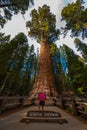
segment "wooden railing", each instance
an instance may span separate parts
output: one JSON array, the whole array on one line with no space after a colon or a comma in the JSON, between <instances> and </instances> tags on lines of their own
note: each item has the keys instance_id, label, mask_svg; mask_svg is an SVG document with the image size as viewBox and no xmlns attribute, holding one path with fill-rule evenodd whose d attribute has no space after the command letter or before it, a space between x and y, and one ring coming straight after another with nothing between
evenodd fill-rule
<instances>
[{"instance_id":1,"label":"wooden railing","mask_svg":"<svg viewBox=\"0 0 87 130\"><path fill-rule=\"evenodd\" d=\"M75 115L81 115L87 117L87 99L85 100L81 99L71 98L59 97L61 98L51 98L47 99L46 104L47 105L56 105L56 106L66 110L68 110L74 114ZM0 113L5 112L5 111L17 108L28 106L34 105L38 105L38 101L27 97L0 97Z\"/></svg>"},{"instance_id":2,"label":"wooden railing","mask_svg":"<svg viewBox=\"0 0 87 130\"><path fill-rule=\"evenodd\" d=\"M54 99L54 104L59 107L63 109L65 109L71 112L73 113L71 114L77 115L81 115L85 117L87 117L87 99L81 99L69 98L65 98L64 97L60 98Z\"/></svg>"},{"instance_id":3,"label":"wooden railing","mask_svg":"<svg viewBox=\"0 0 87 130\"><path fill-rule=\"evenodd\" d=\"M0 113L5 112L5 111L10 110L15 108L28 106L32 105L32 99L30 99L26 97L0 97Z\"/></svg>"}]
</instances>

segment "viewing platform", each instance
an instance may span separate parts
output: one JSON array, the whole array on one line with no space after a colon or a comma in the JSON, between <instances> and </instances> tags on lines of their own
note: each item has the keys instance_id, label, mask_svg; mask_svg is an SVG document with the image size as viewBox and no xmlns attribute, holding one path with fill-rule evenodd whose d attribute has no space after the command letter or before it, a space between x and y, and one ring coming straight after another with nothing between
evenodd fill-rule
<instances>
[{"instance_id":1,"label":"viewing platform","mask_svg":"<svg viewBox=\"0 0 87 130\"><path fill-rule=\"evenodd\" d=\"M16 112L11 113L6 116L5 115L1 117L0 118L0 130L87 130L87 124L70 114L63 110L55 106L45 106L45 110L44 119L42 119L42 116L40 111L39 113L38 106L28 106L30 107L25 107L25 108ZM33 120L28 120L25 122L24 123L22 119L27 116L27 118L31 118ZM37 118L38 116L38 119L35 120L35 118ZM28 116L30 115L31 117Z\"/></svg>"}]
</instances>

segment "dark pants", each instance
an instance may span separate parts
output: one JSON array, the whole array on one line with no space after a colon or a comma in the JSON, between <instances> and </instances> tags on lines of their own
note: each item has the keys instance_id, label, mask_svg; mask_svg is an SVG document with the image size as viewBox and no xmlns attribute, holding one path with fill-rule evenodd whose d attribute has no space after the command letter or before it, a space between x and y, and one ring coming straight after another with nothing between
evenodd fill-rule
<instances>
[{"instance_id":1,"label":"dark pants","mask_svg":"<svg viewBox=\"0 0 87 130\"><path fill-rule=\"evenodd\" d=\"M45 101L40 101L39 104L40 106L44 106L45 105Z\"/></svg>"}]
</instances>

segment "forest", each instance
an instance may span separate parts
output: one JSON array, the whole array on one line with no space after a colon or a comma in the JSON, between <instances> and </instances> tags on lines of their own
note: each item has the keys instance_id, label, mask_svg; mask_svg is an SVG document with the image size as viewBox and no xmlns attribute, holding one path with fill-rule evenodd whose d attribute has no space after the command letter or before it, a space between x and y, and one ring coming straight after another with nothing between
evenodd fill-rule
<instances>
[{"instance_id":1,"label":"forest","mask_svg":"<svg viewBox=\"0 0 87 130\"><path fill-rule=\"evenodd\" d=\"M73 3L69 4L62 9L61 14L62 18L61 21L65 21L65 26L60 29L56 29L56 19L55 15L50 12L50 7L46 5L42 5L44 6L38 8L38 10L34 9L31 12L31 21L26 21L26 27L29 28L28 35L29 33L29 37L33 37L41 44L40 40L45 38L45 40L49 43L50 51L50 55L52 67L53 77L54 75L54 81L58 94L74 94L77 96L83 97L87 97L87 42L83 39L87 38L87 8L84 7L84 1L82 0L76 0L76 2L71 2ZM36 52L35 51L34 45L29 45L27 36L23 33L21 32L16 35L12 40L9 35L5 35L5 33L0 32L0 96L28 96L32 89L35 82L35 80L39 72L38 69L39 63L38 65L40 53L39 49L38 48ZM12 19L12 16L19 13L20 12L23 16L30 6L30 5L34 6L34 0L15 0L17 1L11 0L1 0L0 7L0 12L4 12L0 14L0 27L3 28L7 21ZM76 48L81 54L82 55L77 55L72 49L65 44L63 44L63 46L58 47L55 43L56 40L59 39L60 35L66 36L69 30L70 32L71 30L71 37L75 37L74 42ZM82 37L83 41L79 39L79 36Z\"/></svg>"}]
</instances>

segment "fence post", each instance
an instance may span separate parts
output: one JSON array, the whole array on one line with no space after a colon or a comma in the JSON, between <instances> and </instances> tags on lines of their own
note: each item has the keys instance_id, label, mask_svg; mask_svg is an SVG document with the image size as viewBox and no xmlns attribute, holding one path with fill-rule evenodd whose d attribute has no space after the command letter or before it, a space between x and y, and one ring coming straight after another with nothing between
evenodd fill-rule
<instances>
[{"instance_id":1,"label":"fence post","mask_svg":"<svg viewBox=\"0 0 87 130\"><path fill-rule=\"evenodd\" d=\"M6 100L3 96L0 107L0 113L3 113L5 110L5 104Z\"/></svg>"},{"instance_id":2,"label":"fence post","mask_svg":"<svg viewBox=\"0 0 87 130\"><path fill-rule=\"evenodd\" d=\"M61 97L61 105L62 109L65 109L65 103L63 97Z\"/></svg>"},{"instance_id":3,"label":"fence post","mask_svg":"<svg viewBox=\"0 0 87 130\"><path fill-rule=\"evenodd\" d=\"M0 102L0 113L2 113L2 109L3 99L1 97Z\"/></svg>"},{"instance_id":4,"label":"fence post","mask_svg":"<svg viewBox=\"0 0 87 130\"><path fill-rule=\"evenodd\" d=\"M22 97L19 99L20 107L22 107L24 102L24 97Z\"/></svg>"},{"instance_id":5,"label":"fence post","mask_svg":"<svg viewBox=\"0 0 87 130\"><path fill-rule=\"evenodd\" d=\"M78 115L78 113L76 107L76 102L74 98L72 98L72 112L74 115Z\"/></svg>"}]
</instances>

